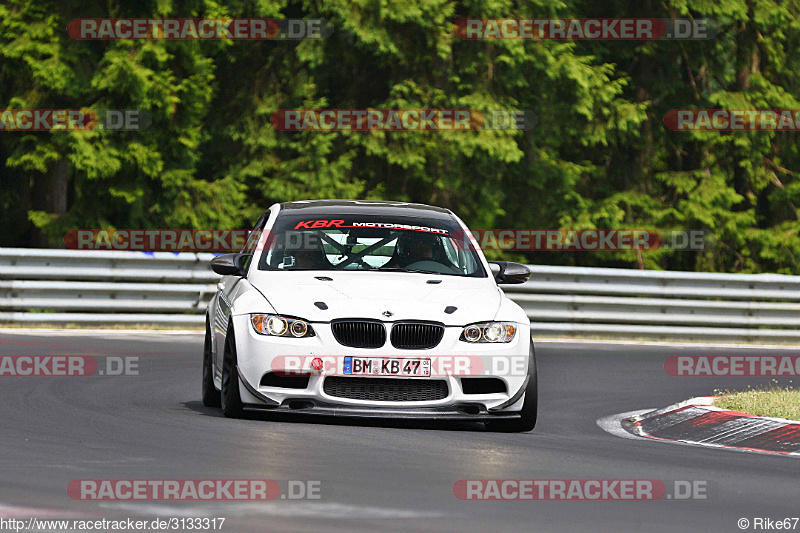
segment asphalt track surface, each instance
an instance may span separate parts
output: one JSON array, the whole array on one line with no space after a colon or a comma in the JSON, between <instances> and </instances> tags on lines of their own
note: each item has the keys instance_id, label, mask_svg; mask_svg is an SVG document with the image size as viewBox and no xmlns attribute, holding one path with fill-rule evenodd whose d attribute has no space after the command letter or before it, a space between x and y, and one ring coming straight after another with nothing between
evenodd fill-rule
<instances>
[{"instance_id":1,"label":"asphalt track surface","mask_svg":"<svg viewBox=\"0 0 800 533\"><path fill-rule=\"evenodd\" d=\"M491 434L478 424L397 423L308 420L226 420L218 410L203 407L199 399L202 334L126 333L0 333L0 355L93 355L102 363L105 357L139 357L139 376L48 377L0 377L0 516L26 515L13 507L35 508L48 515L90 518L225 517L224 531L739 531L737 519L800 517L800 458L761 455L620 438L601 430L595 421L604 416L639 409L661 407L692 397L712 394L715 388L736 388L769 383L769 378L683 378L667 376L662 365L666 356L680 354L800 354L800 348L771 350L586 343L537 343L540 387L539 423L531 434ZM65 487L74 479L203 479L257 479L318 480L323 484L321 501L227 502L91 502L70 500ZM643 479L707 481L707 500L503 502L458 501L452 485L459 479Z\"/></svg>"}]
</instances>

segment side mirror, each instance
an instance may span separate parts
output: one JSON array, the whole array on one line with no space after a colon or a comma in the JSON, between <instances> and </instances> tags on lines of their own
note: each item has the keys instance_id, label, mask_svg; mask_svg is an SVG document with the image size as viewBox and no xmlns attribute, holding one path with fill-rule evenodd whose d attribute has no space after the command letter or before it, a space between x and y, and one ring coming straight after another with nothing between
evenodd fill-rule
<instances>
[{"instance_id":1,"label":"side mirror","mask_svg":"<svg viewBox=\"0 0 800 533\"><path fill-rule=\"evenodd\" d=\"M226 275L245 276L245 270L242 265L242 260L244 257L242 254L234 253L221 255L211 260L211 267L214 272L221 275Z\"/></svg>"},{"instance_id":2,"label":"side mirror","mask_svg":"<svg viewBox=\"0 0 800 533\"><path fill-rule=\"evenodd\" d=\"M525 283L531 277L532 273L526 266L518 263L502 261L494 261L489 263L499 267L499 271L495 276L495 281L499 284L518 284Z\"/></svg>"}]
</instances>

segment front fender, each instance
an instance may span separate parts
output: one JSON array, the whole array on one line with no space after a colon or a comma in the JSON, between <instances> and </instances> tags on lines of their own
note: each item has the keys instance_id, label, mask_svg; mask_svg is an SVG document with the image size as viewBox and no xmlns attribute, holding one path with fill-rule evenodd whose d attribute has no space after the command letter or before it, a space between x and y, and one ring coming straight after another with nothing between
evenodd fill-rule
<instances>
[{"instance_id":1,"label":"front fender","mask_svg":"<svg viewBox=\"0 0 800 533\"><path fill-rule=\"evenodd\" d=\"M530 321L524 309L515 302L504 295L494 319L498 321L512 321L530 329Z\"/></svg>"},{"instance_id":2,"label":"front fender","mask_svg":"<svg viewBox=\"0 0 800 533\"><path fill-rule=\"evenodd\" d=\"M236 316L245 315L253 313L276 313L276 311L269 301L264 295L245 279L241 279L230 299L232 304L231 315Z\"/></svg>"}]
</instances>

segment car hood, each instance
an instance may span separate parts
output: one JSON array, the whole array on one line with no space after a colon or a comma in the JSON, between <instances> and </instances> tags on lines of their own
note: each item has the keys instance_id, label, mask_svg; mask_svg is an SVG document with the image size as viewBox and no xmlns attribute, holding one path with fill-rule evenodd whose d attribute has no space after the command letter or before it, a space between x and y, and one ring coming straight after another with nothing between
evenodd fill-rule
<instances>
[{"instance_id":1,"label":"car hood","mask_svg":"<svg viewBox=\"0 0 800 533\"><path fill-rule=\"evenodd\" d=\"M287 272L259 271L250 276L251 284L264 295L277 313L303 318L312 322L324 322L341 318L369 318L387 321L410 320L421 320L441 322L447 325L461 325L494 319L503 297L501 292L490 278L471 278L413 273L369 272L341 272L319 271ZM320 309L316 302L322 302L328 309ZM449 307L457 308L449 313L444 310ZM388 318L386 312L393 313Z\"/></svg>"}]
</instances>

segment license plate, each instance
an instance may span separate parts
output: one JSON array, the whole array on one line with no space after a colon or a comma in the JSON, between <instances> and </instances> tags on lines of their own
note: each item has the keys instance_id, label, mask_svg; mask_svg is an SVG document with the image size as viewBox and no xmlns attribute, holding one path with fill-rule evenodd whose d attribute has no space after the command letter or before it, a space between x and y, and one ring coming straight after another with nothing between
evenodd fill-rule
<instances>
[{"instance_id":1,"label":"license plate","mask_svg":"<svg viewBox=\"0 0 800 533\"><path fill-rule=\"evenodd\" d=\"M391 376L410 376L429 377L431 374L431 359L405 358L383 358L345 356L344 361L343 374L350 375Z\"/></svg>"}]
</instances>

